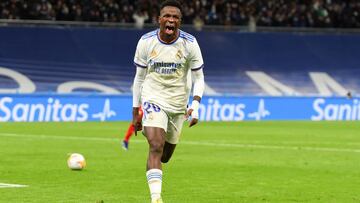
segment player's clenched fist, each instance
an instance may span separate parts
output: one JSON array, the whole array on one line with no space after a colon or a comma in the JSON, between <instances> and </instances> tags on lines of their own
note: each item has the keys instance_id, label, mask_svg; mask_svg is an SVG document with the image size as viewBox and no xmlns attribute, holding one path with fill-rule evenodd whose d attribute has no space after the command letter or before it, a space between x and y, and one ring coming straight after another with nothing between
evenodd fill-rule
<instances>
[{"instance_id":1,"label":"player's clenched fist","mask_svg":"<svg viewBox=\"0 0 360 203\"><path fill-rule=\"evenodd\" d=\"M187 116L192 118L191 119L190 122L189 127L191 127L196 124L198 123L199 115L198 111L199 107L199 101L195 100L193 100L191 105L187 113Z\"/></svg>"},{"instance_id":2,"label":"player's clenched fist","mask_svg":"<svg viewBox=\"0 0 360 203\"><path fill-rule=\"evenodd\" d=\"M140 108L138 107L133 107L133 113L132 111L133 117L133 123L135 130L135 135L137 135L137 131L138 131L142 130L142 126L141 119L138 119L142 117L139 112L140 112Z\"/></svg>"}]
</instances>

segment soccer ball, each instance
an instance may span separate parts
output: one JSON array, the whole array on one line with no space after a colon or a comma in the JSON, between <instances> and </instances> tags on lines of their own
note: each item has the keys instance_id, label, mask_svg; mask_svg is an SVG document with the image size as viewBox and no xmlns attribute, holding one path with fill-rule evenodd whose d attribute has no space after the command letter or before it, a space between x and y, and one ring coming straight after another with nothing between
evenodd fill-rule
<instances>
[{"instance_id":1,"label":"soccer ball","mask_svg":"<svg viewBox=\"0 0 360 203\"><path fill-rule=\"evenodd\" d=\"M78 153L74 153L70 154L70 155L67 161L67 163L68 167L73 170L81 170L86 167L86 162L84 156Z\"/></svg>"}]
</instances>

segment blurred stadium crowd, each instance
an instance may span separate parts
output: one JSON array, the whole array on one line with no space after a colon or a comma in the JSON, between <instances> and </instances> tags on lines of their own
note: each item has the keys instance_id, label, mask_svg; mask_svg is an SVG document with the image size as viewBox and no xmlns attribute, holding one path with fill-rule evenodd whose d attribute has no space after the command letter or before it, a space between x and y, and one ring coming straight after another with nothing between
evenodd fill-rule
<instances>
[{"instance_id":1,"label":"blurred stadium crowd","mask_svg":"<svg viewBox=\"0 0 360 203\"><path fill-rule=\"evenodd\" d=\"M307 27L327 27L360 28L360 0L181 0L183 7L183 24L212 25L247 25L252 23L261 26ZM161 0L0 0L0 18L5 19L59 20L66 21L86 21L105 22L138 23L140 27L144 23L156 23L159 10L159 5Z\"/></svg>"}]
</instances>

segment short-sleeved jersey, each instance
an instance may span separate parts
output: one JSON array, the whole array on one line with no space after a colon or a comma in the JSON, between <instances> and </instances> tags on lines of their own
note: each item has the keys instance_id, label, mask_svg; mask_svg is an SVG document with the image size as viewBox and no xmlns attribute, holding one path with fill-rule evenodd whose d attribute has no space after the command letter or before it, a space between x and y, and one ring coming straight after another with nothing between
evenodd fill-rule
<instances>
[{"instance_id":1,"label":"short-sleeved jersey","mask_svg":"<svg viewBox=\"0 0 360 203\"><path fill-rule=\"evenodd\" d=\"M155 30L142 36L138 43L134 59L134 62L137 67L146 68L147 70L147 74L141 90L141 98L142 102L148 102L157 104L165 110L175 113L185 112L189 97L192 83L191 78L191 70L195 71L203 67L203 60L200 48L195 37L183 31L179 30L180 33L178 38L173 43L169 44L163 43L159 38L158 34L159 30Z\"/></svg>"}]
</instances>

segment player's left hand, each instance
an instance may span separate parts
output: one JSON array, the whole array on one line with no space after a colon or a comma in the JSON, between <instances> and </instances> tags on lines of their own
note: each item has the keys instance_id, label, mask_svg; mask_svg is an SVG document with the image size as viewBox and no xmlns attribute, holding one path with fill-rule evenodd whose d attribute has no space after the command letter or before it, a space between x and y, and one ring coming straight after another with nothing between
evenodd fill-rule
<instances>
[{"instance_id":1,"label":"player's left hand","mask_svg":"<svg viewBox=\"0 0 360 203\"><path fill-rule=\"evenodd\" d=\"M187 118L191 117L191 118L190 122L189 127L191 127L196 124L198 123L198 113L199 112L195 113L196 112L192 109L189 109L187 113ZM197 116L195 115L196 114L197 114Z\"/></svg>"},{"instance_id":2,"label":"player's left hand","mask_svg":"<svg viewBox=\"0 0 360 203\"><path fill-rule=\"evenodd\" d=\"M187 116L187 118L191 117L191 118L190 122L189 127L191 127L196 124L198 123L199 115L198 111L199 105L199 101L195 100L193 100L192 104L188 111L187 112L186 118Z\"/></svg>"}]
</instances>

